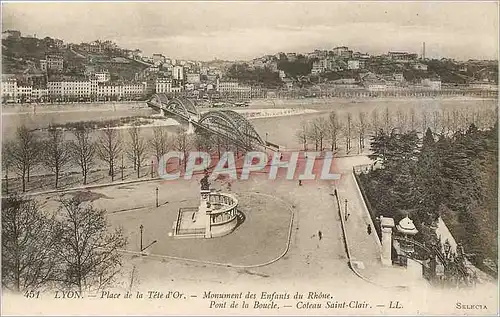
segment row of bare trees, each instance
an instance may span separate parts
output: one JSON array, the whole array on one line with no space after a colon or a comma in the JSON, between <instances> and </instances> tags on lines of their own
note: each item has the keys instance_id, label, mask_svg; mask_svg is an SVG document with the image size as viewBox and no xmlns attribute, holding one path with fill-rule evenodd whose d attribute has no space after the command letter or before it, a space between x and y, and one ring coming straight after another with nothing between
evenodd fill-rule
<instances>
[{"instance_id":1,"label":"row of bare trees","mask_svg":"<svg viewBox=\"0 0 500 317\"><path fill-rule=\"evenodd\" d=\"M84 184L86 184L89 173L95 167L99 160L106 164L108 168L108 174L114 182L118 162L121 156L122 177L124 168L123 155L126 154L139 178L141 167L143 167L150 152L154 154L157 160L167 151L173 142L168 136L167 132L162 127L154 128L152 140L146 140L141 134L138 126L131 127L128 131L128 139L125 143L122 134L116 129L109 126L99 131L96 138L93 134L93 130L82 128L77 129L72 132L72 140L67 140L62 130L49 127L47 136L42 138L35 132L24 126L17 128L16 137L4 144L2 163L5 171L13 169L21 180L23 193L26 189L26 185L30 180L30 174L36 166L43 166L54 175L55 185L57 189L62 172L73 166L77 166L80 170ZM8 187L8 177L6 177L6 187Z\"/></svg>"},{"instance_id":2,"label":"row of bare trees","mask_svg":"<svg viewBox=\"0 0 500 317\"><path fill-rule=\"evenodd\" d=\"M12 140L5 143L2 161L5 171L13 170L20 179L22 184L22 192L26 192L26 186L30 181L30 176L35 166L40 166L51 172L54 178L55 188L59 186L61 175L73 167L77 167L81 173L83 185L87 184L89 175L92 170L96 169L99 162L106 165L111 182L115 180L117 170L121 170L122 181L125 167L124 156L131 163L138 179L141 175L141 168L149 164L150 157L152 169L154 161L159 162L162 156L169 151L175 150L184 153L185 159L180 162L185 169L189 150L194 149L217 152L220 154L222 150L232 149L232 145L226 139L219 136L197 135L189 135L184 127L179 127L174 134L169 134L165 127L154 127L152 137L147 138L142 134L139 126L130 127L125 135L115 128L108 126L98 131L82 127L70 132L70 141L61 129L49 128L46 136L42 138L37 132L22 126L17 129L16 137ZM7 193L9 185L9 178L5 177L5 182Z\"/></svg>"},{"instance_id":3,"label":"row of bare trees","mask_svg":"<svg viewBox=\"0 0 500 317\"><path fill-rule=\"evenodd\" d=\"M368 128L368 124L365 112L359 112L356 120L353 119L353 115L349 112L341 117L336 111L332 111L325 117L318 117L309 122L302 121L300 128L295 135L302 146L304 151L308 150L308 145L313 143L315 151L323 150L328 147L332 152L338 150L341 140L345 139L346 148L347 152L351 151L353 138L356 138L360 149L365 148L365 139Z\"/></svg>"},{"instance_id":4,"label":"row of bare trees","mask_svg":"<svg viewBox=\"0 0 500 317\"><path fill-rule=\"evenodd\" d=\"M328 148L332 151L338 151L340 142L344 143L346 152L349 153L353 147L352 141L355 140L358 149L361 153L366 148L366 139L368 135L376 134L380 132L391 133L392 129L397 129L402 133L410 131L424 132L429 128L439 134L446 135L451 135L459 131L465 130L472 122L481 129L486 129L492 126L497 115L497 109L487 108L480 109L462 108L457 108L449 110L443 109L430 110L424 109L417 111L413 108L405 110L399 108L392 110L387 106L382 112L375 108L369 113L364 111L340 113L333 111L326 116L318 117L310 121L303 121L296 133L296 139L305 152L311 144L316 151Z\"/></svg>"},{"instance_id":5,"label":"row of bare trees","mask_svg":"<svg viewBox=\"0 0 500 317\"><path fill-rule=\"evenodd\" d=\"M105 214L105 210L98 210L90 204L83 203L76 198L61 200L59 209L53 214L48 213L34 198L13 195L2 199L2 287L17 292L51 289L55 288L81 291L100 289L110 285L118 277L122 264L119 250L123 248L127 242L123 235L122 229L108 230Z\"/></svg>"}]
</instances>

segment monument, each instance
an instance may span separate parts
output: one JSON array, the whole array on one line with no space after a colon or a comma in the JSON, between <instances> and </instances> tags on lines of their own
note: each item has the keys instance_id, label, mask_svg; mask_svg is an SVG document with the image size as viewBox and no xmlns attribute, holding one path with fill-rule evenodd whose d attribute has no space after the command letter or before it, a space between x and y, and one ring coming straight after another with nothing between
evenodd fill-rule
<instances>
[{"instance_id":1,"label":"monument","mask_svg":"<svg viewBox=\"0 0 500 317\"><path fill-rule=\"evenodd\" d=\"M224 236L232 232L236 227L238 223L238 200L231 194L216 192L210 188L209 177L207 172L200 182L200 202L198 207L188 207L180 208L176 219L173 224L172 231L173 238L211 238Z\"/></svg>"}]
</instances>

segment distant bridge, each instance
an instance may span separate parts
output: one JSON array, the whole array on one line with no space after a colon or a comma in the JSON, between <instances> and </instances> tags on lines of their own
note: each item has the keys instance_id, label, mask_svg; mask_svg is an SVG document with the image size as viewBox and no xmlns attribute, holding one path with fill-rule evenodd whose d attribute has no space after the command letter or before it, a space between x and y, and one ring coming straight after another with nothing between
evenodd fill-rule
<instances>
[{"instance_id":1,"label":"distant bridge","mask_svg":"<svg viewBox=\"0 0 500 317\"><path fill-rule=\"evenodd\" d=\"M267 148L266 143L262 139L248 120L237 112L230 110L215 110L200 114L196 107L196 103L192 100L184 98L178 98L170 99L164 94L159 93L154 95L147 103L149 107L159 112L164 116L173 118L180 122L189 123L188 133L204 133L221 137L244 149L249 150L262 147Z\"/></svg>"}]
</instances>

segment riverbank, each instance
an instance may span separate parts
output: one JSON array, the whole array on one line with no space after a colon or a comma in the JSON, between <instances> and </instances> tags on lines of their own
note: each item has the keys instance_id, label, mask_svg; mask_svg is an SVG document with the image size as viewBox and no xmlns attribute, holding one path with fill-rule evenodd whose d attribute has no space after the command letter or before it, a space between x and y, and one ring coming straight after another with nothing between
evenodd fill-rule
<instances>
[{"instance_id":1,"label":"riverbank","mask_svg":"<svg viewBox=\"0 0 500 317\"><path fill-rule=\"evenodd\" d=\"M270 98L264 99L252 99L250 102L250 107L262 106L265 107L273 107L297 105L298 106L319 105L331 104L332 102L341 103L352 103L375 102L387 102L410 101L475 101L494 100L498 100L498 98L484 98L468 96L448 96L428 97L430 96L418 97L413 96L411 97L354 97L350 98L340 97L312 98L274 99Z\"/></svg>"},{"instance_id":2,"label":"riverbank","mask_svg":"<svg viewBox=\"0 0 500 317\"><path fill-rule=\"evenodd\" d=\"M321 106L322 105L329 105L333 103L346 104L381 102L421 101L486 101L488 100L495 101L499 98L484 98L472 96L443 96L434 97L424 96L419 97L415 96L403 97L348 97L302 98L280 98L250 99L249 108L269 108ZM146 101L122 101L120 102L109 102L55 103L8 104L2 105L2 115L21 114L28 114L62 112L97 111L106 111L129 110L148 108ZM227 109L225 108L209 108L212 109Z\"/></svg>"}]
</instances>

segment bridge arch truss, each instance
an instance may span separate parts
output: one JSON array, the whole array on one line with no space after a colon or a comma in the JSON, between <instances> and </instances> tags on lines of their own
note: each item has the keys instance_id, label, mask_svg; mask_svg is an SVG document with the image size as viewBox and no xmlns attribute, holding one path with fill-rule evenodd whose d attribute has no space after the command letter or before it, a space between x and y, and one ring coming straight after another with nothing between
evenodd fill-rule
<instances>
[{"instance_id":1,"label":"bridge arch truss","mask_svg":"<svg viewBox=\"0 0 500 317\"><path fill-rule=\"evenodd\" d=\"M252 125L243 115L231 110L218 110L216 111L210 111L203 114L198 122L201 126L206 127L210 130L214 131L218 134L222 135L248 149L252 148L255 145L265 146L265 142L261 138Z\"/></svg>"}]
</instances>

